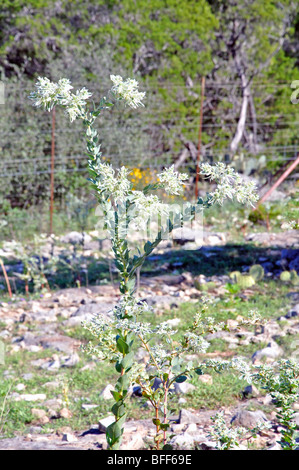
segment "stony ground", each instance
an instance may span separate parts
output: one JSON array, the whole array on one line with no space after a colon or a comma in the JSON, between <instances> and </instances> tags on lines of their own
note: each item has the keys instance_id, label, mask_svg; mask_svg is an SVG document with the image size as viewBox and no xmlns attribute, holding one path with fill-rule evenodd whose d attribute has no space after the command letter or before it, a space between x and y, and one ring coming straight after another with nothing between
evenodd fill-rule
<instances>
[{"instance_id":1,"label":"stony ground","mask_svg":"<svg viewBox=\"0 0 299 470\"><path fill-rule=\"evenodd\" d=\"M75 412L69 404L73 397L68 397L60 378L64 374L85 374L98 366L93 359L83 357L80 347L87 340L79 333L82 321L90 319L94 314L106 315L119 298L118 285L107 284L96 286L64 289L47 293L39 298L18 300L11 303L3 302L0 306L0 338L6 345L6 360L1 369L5 382L13 381L7 397L7 409L13 404L19 414L23 405L29 414L28 418L23 418L24 426L19 429L9 428L9 437L6 436L0 418L0 449L105 449L105 429L110 421L109 413L110 399L108 381L113 383L113 378L107 376L100 391L100 403L95 403L95 396L88 398L88 383L84 384L85 393ZM249 360L254 364L264 360L272 362L287 353L279 343L279 339L291 338L293 345L299 343L299 292L292 286L283 293L287 300L285 309L273 313L264 327L254 331L238 328L233 319L226 320L230 330L209 336L209 340L220 340L227 346L223 349L210 352L211 357L226 357L237 353L240 348L250 348ZM169 313L169 321L174 325L180 322L175 313L183 303L195 304L203 292L196 287L196 279L202 284L213 283L211 294L219 298L226 293L226 285L229 281L228 273L210 276L202 275L195 276L178 259L176 266L166 266L165 274L145 276L141 277L139 296L154 307L157 315L163 315L165 311ZM214 445L209 436L211 417L218 410L188 409L188 398L196 386L187 383L178 385L176 391L179 407L171 422L172 440L173 447L211 449ZM235 424L250 427L261 418L271 422L272 427L260 435L254 444L260 448L279 448L277 442L279 436L270 397L257 390L244 391L243 396L232 405L221 407L228 423L233 419ZM267 249L259 261L265 268L267 279L276 279L282 269L299 269L299 235L292 231L287 234L255 234L249 241ZM154 433L154 428L145 406L138 405L137 417L144 415L144 419L131 419L126 425L122 449L145 449ZM213 234L202 249L208 259L212 259L220 248L225 251L225 236ZM93 413L91 419L73 426L74 417L81 409L86 414ZM212 386L213 380L212 376L201 376L204 387ZM248 289L236 295L241 298L249 298L255 291ZM167 253L163 252L163 261L167 263ZM132 400L138 400L133 389ZM248 446L245 439L241 445ZM99 420L95 419L99 410Z\"/></svg>"}]
</instances>

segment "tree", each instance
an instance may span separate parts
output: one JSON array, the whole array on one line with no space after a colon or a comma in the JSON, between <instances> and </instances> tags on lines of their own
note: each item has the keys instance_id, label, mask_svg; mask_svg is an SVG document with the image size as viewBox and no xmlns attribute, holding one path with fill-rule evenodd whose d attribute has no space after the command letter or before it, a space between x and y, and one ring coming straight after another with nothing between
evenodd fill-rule
<instances>
[{"instance_id":1,"label":"tree","mask_svg":"<svg viewBox=\"0 0 299 470\"><path fill-rule=\"evenodd\" d=\"M216 38L214 49L218 52L215 57L214 62L215 66L212 73L222 77L226 75L230 81L237 76L241 86L241 100L233 103L239 107L239 113L235 132L230 144L231 153L235 153L244 136L249 108L252 121L252 139L248 142L251 152L255 153L257 148L257 120L252 87L254 79L262 74L265 69L269 68L274 59L282 49L291 30L298 4L289 0L285 0L281 2L256 0L244 0L240 2L233 0L212 0L211 4L216 16L219 20L219 26L215 34Z\"/></svg>"}]
</instances>

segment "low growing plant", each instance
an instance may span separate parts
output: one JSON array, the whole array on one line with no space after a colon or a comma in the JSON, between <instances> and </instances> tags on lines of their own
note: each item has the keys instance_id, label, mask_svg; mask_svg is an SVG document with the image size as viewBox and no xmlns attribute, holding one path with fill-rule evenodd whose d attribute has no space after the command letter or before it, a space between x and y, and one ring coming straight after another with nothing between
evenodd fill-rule
<instances>
[{"instance_id":1,"label":"low growing plant","mask_svg":"<svg viewBox=\"0 0 299 470\"><path fill-rule=\"evenodd\" d=\"M144 104L145 93L138 91L138 83L131 79L124 80L119 76L110 75L113 85L108 94L88 110L87 101L92 96L84 87L73 95L70 80L62 79L55 83L46 78L39 78L34 92L30 96L36 106L41 106L50 111L57 105L63 106L71 121L80 118L84 124L91 186L95 191L102 216L103 226L111 240L116 266L120 274L120 286L121 298L110 315L96 317L84 326L97 338L97 345L89 344L88 351L113 364L119 376L112 394L114 401L112 411L116 419L107 429L107 440L109 449L117 450L120 446L127 416L126 402L130 394L131 383L140 385L143 396L147 398L154 408L154 422L156 429L154 449L167 448L167 432L169 425L169 397L176 383L183 382L193 374L202 374L206 369L211 368L219 371L228 366L232 366L242 370L242 364L238 362L200 361L196 364L183 358L189 352L204 354L210 344L203 338L205 334L224 328L223 324L216 324L212 318L205 317L206 303L202 303L192 323L179 340L174 340L175 331L165 322L154 328L150 323L143 321L143 315L151 309L146 302L138 300L135 295L135 280L137 271L162 240L167 238L174 228L178 228L202 215L203 211L215 204L221 204L228 198L253 205L257 198L254 184L243 180L234 170L221 163L212 166L206 163L201 165L201 174L217 183L216 189L204 198L199 198L194 204L189 202L173 206L162 202L157 193L162 190L168 194L180 196L188 175L176 172L173 165L157 175L158 182L146 185L142 190L134 190L129 177L129 170L124 166L117 170L101 160L101 147L95 121L103 111L110 108L115 101L122 101L133 109ZM135 349L140 346L148 353L147 364L139 364L135 359ZM129 240L138 231L146 241L142 250L138 250Z\"/></svg>"}]
</instances>

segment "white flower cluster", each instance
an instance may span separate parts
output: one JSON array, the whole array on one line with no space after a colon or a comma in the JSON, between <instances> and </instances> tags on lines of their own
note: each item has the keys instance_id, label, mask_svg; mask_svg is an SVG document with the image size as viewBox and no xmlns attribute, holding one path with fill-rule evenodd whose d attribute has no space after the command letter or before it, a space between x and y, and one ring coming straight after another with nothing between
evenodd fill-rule
<instances>
[{"instance_id":1,"label":"white flower cluster","mask_svg":"<svg viewBox=\"0 0 299 470\"><path fill-rule=\"evenodd\" d=\"M235 370L237 370L240 374L239 379L247 381L250 385L252 382L252 373L250 365L243 359L242 358L238 358L236 357L235 359L234 357L230 363L230 367Z\"/></svg>"},{"instance_id":2,"label":"white flower cluster","mask_svg":"<svg viewBox=\"0 0 299 470\"><path fill-rule=\"evenodd\" d=\"M77 90L76 94L72 94L69 90L73 89L70 80L64 78L59 80L58 83L51 82L47 77L38 77L38 80L36 84L36 91L32 92L28 97L34 101L34 106L40 107L44 107L47 111L51 111L55 105L60 104L66 108L66 112L69 116L71 121L75 120L77 116L81 115L81 109L86 105L86 101L93 95L85 88L80 89L82 90Z\"/></svg>"},{"instance_id":3,"label":"white flower cluster","mask_svg":"<svg viewBox=\"0 0 299 470\"><path fill-rule=\"evenodd\" d=\"M170 166L172 167L167 168L157 175L158 179L158 180L162 185L164 188L166 193L174 195L178 195L182 192L183 188L184 181L188 180L188 178L189 178L187 174L181 174L176 171L175 170L174 165Z\"/></svg>"},{"instance_id":4,"label":"white flower cluster","mask_svg":"<svg viewBox=\"0 0 299 470\"><path fill-rule=\"evenodd\" d=\"M113 322L102 315L98 315L93 317L91 321L87 322L87 321L82 322L83 328L90 332L97 340L97 345L95 346L90 342L83 348L88 354L97 356L100 360L104 360L108 359L110 361L115 362L122 356L116 348L115 337L115 332L113 326Z\"/></svg>"},{"instance_id":5,"label":"white flower cluster","mask_svg":"<svg viewBox=\"0 0 299 470\"><path fill-rule=\"evenodd\" d=\"M126 316L131 317L135 317L136 319L144 314L152 311L154 309L148 305L146 301L139 301L135 298L125 295L123 295L113 310L113 315L116 320L122 319Z\"/></svg>"},{"instance_id":6,"label":"white flower cluster","mask_svg":"<svg viewBox=\"0 0 299 470\"><path fill-rule=\"evenodd\" d=\"M186 332L184 336L184 340L187 342L189 349L196 353L206 353L207 350L210 345L205 339L192 332Z\"/></svg>"},{"instance_id":7,"label":"white flower cluster","mask_svg":"<svg viewBox=\"0 0 299 470\"><path fill-rule=\"evenodd\" d=\"M224 417L223 411L221 411L211 418L214 424L209 434L211 438L216 441L216 450L228 450L232 447L239 446L239 439L243 437L247 432L245 428L241 427L233 428L227 426Z\"/></svg>"},{"instance_id":8,"label":"white flower cluster","mask_svg":"<svg viewBox=\"0 0 299 470\"><path fill-rule=\"evenodd\" d=\"M131 184L127 177L130 171L124 166L119 169L117 174L115 174L115 171L111 165L107 163L103 163L99 162L96 166L92 167L97 171L100 177L100 181L98 183L98 188L100 193L105 192L108 197L113 196L114 200L124 199L128 194L131 188Z\"/></svg>"},{"instance_id":9,"label":"white flower cluster","mask_svg":"<svg viewBox=\"0 0 299 470\"><path fill-rule=\"evenodd\" d=\"M293 221L283 222L283 224L281 226L282 229L285 230L292 230L298 228L298 221L297 223L294 219Z\"/></svg>"},{"instance_id":10,"label":"white flower cluster","mask_svg":"<svg viewBox=\"0 0 299 470\"><path fill-rule=\"evenodd\" d=\"M162 203L157 195L146 195L140 191L134 191L134 195L132 200L134 203L134 216L133 223L137 230L145 230L147 223L150 218L152 219L154 215L163 217L166 219L169 213L169 205Z\"/></svg>"},{"instance_id":11,"label":"white flower cluster","mask_svg":"<svg viewBox=\"0 0 299 470\"><path fill-rule=\"evenodd\" d=\"M246 181L237 174L233 168L228 167L221 162L214 164L213 166L207 163L203 163L200 165L201 173L209 179L214 180L217 184L216 188L210 195L212 198L212 203L217 203L222 205L225 199L229 198L230 199L236 198L239 203L253 205L259 200L255 183L251 181Z\"/></svg>"},{"instance_id":12,"label":"white flower cluster","mask_svg":"<svg viewBox=\"0 0 299 470\"><path fill-rule=\"evenodd\" d=\"M250 310L248 313L248 317L242 319L241 324L242 325L250 326L251 325L260 325L264 323L265 323L265 319L257 312L253 310Z\"/></svg>"},{"instance_id":13,"label":"white flower cluster","mask_svg":"<svg viewBox=\"0 0 299 470\"><path fill-rule=\"evenodd\" d=\"M124 100L130 107L135 109L139 106L145 106L142 102L145 96L145 92L138 92L138 82L133 79L127 79L125 82L122 77L118 75L111 75L110 78L114 85L111 89L111 91L117 99Z\"/></svg>"}]
</instances>

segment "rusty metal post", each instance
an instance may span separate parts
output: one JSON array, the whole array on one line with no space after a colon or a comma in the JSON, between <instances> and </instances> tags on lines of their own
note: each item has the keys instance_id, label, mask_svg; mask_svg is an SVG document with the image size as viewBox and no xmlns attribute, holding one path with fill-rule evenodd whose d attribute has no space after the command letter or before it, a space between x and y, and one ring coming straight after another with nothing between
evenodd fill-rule
<instances>
[{"instance_id":1,"label":"rusty metal post","mask_svg":"<svg viewBox=\"0 0 299 470\"><path fill-rule=\"evenodd\" d=\"M53 232L53 216L54 194L54 173L55 151L55 106L52 111L52 123L51 144L51 163L50 184L50 236Z\"/></svg>"},{"instance_id":2,"label":"rusty metal post","mask_svg":"<svg viewBox=\"0 0 299 470\"><path fill-rule=\"evenodd\" d=\"M283 182L292 171L296 168L299 163L299 154L298 152L297 157L289 167L280 177L272 186L262 197L258 202L256 207L267 199L274 190Z\"/></svg>"},{"instance_id":3,"label":"rusty metal post","mask_svg":"<svg viewBox=\"0 0 299 470\"><path fill-rule=\"evenodd\" d=\"M195 192L195 199L199 198L198 197L198 192L199 172L199 168L200 156L201 148L202 132L203 112L204 97L205 85L205 77L202 77L201 90L201 96L200 117L199 128L198 141L197 158L196 167L196 171Z\"/></svg>"}]
</instances>

